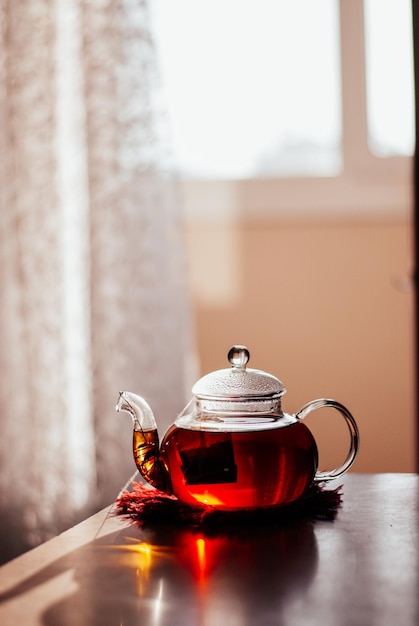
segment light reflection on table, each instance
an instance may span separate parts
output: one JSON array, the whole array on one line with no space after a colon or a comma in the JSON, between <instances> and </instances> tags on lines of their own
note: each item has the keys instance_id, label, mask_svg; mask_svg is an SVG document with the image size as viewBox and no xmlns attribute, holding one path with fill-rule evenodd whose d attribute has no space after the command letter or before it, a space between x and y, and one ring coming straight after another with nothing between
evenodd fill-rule
<instances>
[{"instance_id":1,"label":"light reflection on table","mask_svg":"<svg viewBox=\"0 0 419 626\"><path fill-rule=\"evenodd\" d=\"M5 586L8 572L24 571L25 563L31 563L32 575L25 574L3 593L0 617L0 624L59 626L275 626L281 625L364 626L412 626L418 624L418 524L417 503L418 477L414 475L354 475L345 476L343 505L335 521L296 521L279 526L237 527L227 533L211 534L169 527L142 530L112 516L107 518L94 539L57 558L52 558L37 569L30 555L0 569L0 590Z\"/></svg>"}]
</instances>

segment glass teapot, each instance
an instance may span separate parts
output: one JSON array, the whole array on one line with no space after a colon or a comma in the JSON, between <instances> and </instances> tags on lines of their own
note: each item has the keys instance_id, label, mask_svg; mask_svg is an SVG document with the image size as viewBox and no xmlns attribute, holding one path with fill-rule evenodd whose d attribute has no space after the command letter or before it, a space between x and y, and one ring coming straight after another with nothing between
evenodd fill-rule
<instances>
[{"instance_id":1,"label":"glass teapot","mask_svg":"<svg viewBox=\"0 0 419 626\"><path fill-rule=\"evenodd\" d=\"M227 356L232 368L218 370L204 376L192 388L193 398L163 436L160 447L156 424L151 408L143 398L131 392L122 391L115 410L129 413L133 420L133 452L136 465L143 478L153 486L175 496L186 503L228 510L276 506L289 503L299 498L312 483L332 480L347 471L354 461L358 451L359 437L358 427L352 415L342 404L330 399L319 399L309 402L294 415L283 413L280 400L287 390L279 379L265 372L247 367L249 352L245 346L237 345L231 348ZM345 460L339 467L327 472L318 472L318 451L313 435L303 421L308 414L323 407L333 407L344 419L350 431L350 446Z\"/></svg>"}]
</instances>

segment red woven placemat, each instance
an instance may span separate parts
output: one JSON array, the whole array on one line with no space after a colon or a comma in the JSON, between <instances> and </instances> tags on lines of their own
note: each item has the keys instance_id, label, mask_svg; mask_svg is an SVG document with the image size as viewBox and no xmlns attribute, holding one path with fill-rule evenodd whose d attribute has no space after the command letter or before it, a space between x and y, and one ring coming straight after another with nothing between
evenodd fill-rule
<instances>
[{"instance_id":1,"label":"red woven placemat","mask_svg":"<svg viewBox=\"0 0 419 626\"><path fill-rule=\"evenodd\" d=\"M313 484L300 499L290 504L260 509L249 509L229 511L214 509L210 507L193 506L182 502L175 497L144 484L133 482L131 489L123 492L116 500L116 514L126 516L141 527L169 524L210 530L237 524L243 525L248 524L268 523L279 524L300 519L323 520L333 520L336 516L342 501L342 486L335 489L325 489L322 483Z\"/></svg>"}]
</instances>

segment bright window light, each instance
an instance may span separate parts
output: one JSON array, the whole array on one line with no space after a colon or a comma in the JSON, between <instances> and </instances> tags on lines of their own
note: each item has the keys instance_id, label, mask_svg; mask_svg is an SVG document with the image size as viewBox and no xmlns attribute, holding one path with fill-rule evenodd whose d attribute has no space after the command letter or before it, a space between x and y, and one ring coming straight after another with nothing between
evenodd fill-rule
<instances>
[{"instance_id":1,"label":"bright window light","mask_svg":"<svg viewBox=\"0 0 419 626\"><path fill-rule=\"evenodd\" d=\"M411 0L365 0L366 59L367 81L367 104L370 150L378 156L384 157L402 155L407 156L412 155L414 148L414 98L412 34Z\"/></svg>"},{"instance_id":2,"label":"bright window light","mask_svg":"<svg viewBox=\"0 0 419 626\"><path fill-rule=\"evenodd\" d=\"M203 179L263 177L272 176L331 175L339 172L341 129L339 28L338 6L335 0L170 0L156 0L152 3L156 45L159 56L175 154L179 169L184 176Z\"/></svg>"}]
</instances>

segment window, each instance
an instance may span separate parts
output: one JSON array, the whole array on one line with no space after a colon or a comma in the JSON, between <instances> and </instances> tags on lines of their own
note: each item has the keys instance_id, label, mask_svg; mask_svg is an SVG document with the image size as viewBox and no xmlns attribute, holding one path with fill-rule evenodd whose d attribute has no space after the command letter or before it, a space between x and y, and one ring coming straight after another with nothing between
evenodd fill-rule
<instances>
[{"instance_id":1,"label":"window","mask_svg":"<svg viewBox=\"0 0 419 626\"><path fill-rule=\"evenodd\" d=\"M414 93L413 80L412 27L411 0L365 0L365 29L367 92L368 134L370 150L378 156L412 155L414 148Z\"/></svg>"},{"instance_id":2,"label":"window","mask_svg":"<svg viewBox=\"0 0 419 626\"><path fill-rule=\"evenodd\" d=\"M210 178L245 178L272 175L335 173L339 168L340 121L338 16L335 1L290 0L156 0L157 41L166 88L178 164L184 176Z\"/></svg>"},{"instance_id":3,"label":"window","mask_svg":"<svg viewBox=\"0 0 419 626\"><path fill-rule=\"evenodd\" d=\"M228 210L245 217L290 215L342 215L348 213L403 214L410 205L408 186L410 172L409 157L413 150L413 83L410 0L402 0L245 0L153 0L156 40L160 57L178 167L185 184L187 211L194 216L207 212L202 201L204 188L213 212L220 217Z\"/></svg>"}]
</instances>

